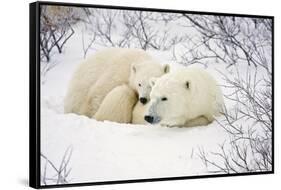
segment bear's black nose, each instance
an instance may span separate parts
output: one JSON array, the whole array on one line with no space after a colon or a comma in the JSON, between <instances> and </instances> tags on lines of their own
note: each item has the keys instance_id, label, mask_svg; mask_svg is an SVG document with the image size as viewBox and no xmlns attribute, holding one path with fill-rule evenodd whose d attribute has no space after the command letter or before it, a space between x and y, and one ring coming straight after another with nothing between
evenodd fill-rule
<instances>
[{"instance_id":1,"label":"bear's black nose","mask_svg":"<svg viewBox=\"0 0 281 190\"><path fill-rule=\"evenodd\" d=\"M142 104L146 104L147 103L147 99L143 97L142 97L139 99Z\"/></svg>"},{"instance_id":2,"label":"bear's black nose","mask_svg":"<svg viewBox=\"0 0 281 190\"><path fill-rule=\"evenodd\" d=\"M154 118L152 116L146 115L145 114L144 118L147 122L152 123L153 123Z\"/></svg>"}]
</instances>

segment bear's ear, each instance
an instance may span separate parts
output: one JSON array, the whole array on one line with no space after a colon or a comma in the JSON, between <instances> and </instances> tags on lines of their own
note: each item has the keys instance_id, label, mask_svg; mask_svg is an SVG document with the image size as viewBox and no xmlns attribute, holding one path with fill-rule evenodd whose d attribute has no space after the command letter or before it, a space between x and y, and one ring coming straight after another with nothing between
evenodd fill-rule
<instances>
[{"instance_id":1,"label":"bear's ear","mask_svg":"<svg viewBox=\"0 0 281 190\"><path fill-rule=\"evenodd\" d=\"M186 81L185 86L188 90L189 89L190 85L189 81Z\"/></svg>"},{"instance_id":2,"label":"bear's ear","mask_svg":"<svg viewBox=\"0 0 281 190\"><path fill-rule=\"evenodd\" d=\"M164 73L168 73L170 70L170 65L166 64L164 66Z\"/></svg>"},{"instance_id":3,"label":"bear's ear","mask_svg":"<svg viewBox=\"0 0 281 190\"><path fill-rule=\"evenodd\" d=\"M157 79L158 78L153 77L151 79L150 77L149 84L152 88L154 86Z\"/></svg>"}]
</instances>

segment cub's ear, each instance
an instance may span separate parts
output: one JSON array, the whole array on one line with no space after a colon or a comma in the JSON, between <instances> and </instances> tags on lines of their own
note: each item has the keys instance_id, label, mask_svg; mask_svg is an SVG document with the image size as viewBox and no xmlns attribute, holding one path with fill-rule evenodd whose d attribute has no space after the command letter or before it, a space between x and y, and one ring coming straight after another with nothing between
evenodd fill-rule
<instances>
[{"instance_id":1,"label":"cub's ear","mask_svg":"<svg viewBox=\"0 0 281 190\"><path fill-rule=\"evenodd\" d=\"M135 73L136 73L136 66L137 65L133 64L131 66L131 71Z\"/></svg>"},{"instance_id":2,"label":"cub's ear","mask_svg":"<svg viewBox=\"0 0 281 190\"><path fill-rule=\"evenodd\" d=\"M170 70L170 65L166 64L165 64L163 68L164 68L164 73L168 73Z\"/></svg>"},{"instance_id":3,"label":"cub's ear","mask_svg":"<svg viewBox=\"0 0 281 190\"><path fill-rule=\"evenodd\" d=\"M190 86L190 85L189 81L187 81L185 82L185 86L188 90Z\"/></svg>"},{"instance_id":4,"label":"cub's ear","mask_svg":"<svg viewBox=\"0 0 281 190\"><path fill-rule=\"evenodd\" d=\"M152 88L154 86L157 79L158 78L153 77L151 79L150 77L149 84Z\"/></svg>"}]
</instances>

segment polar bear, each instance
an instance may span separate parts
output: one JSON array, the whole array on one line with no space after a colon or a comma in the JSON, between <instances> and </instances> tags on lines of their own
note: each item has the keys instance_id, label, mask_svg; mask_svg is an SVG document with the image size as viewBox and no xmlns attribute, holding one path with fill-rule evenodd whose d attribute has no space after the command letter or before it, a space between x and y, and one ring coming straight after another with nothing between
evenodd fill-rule
<instances>
[{"instance_id":1,"label":"polar bear","mask_svg":"<svg viewBox=\"0 0 281 190\"><path fill-rule=\"evenodd\" d=\"M148 124L144 119L146 108L147 110L147 105L150 103L146 104L142 104L139 102L138 101L134 107L133 106L132 117L132 123L135 124Z\"/></svg>"},{"instance_id":2,"label":"polar bear","mask_svg":"<svg viewBox=\"0 0 281 190\"><path fill-rule=\"evenodd\" d=\"M169 73L157 79L151 79L151 84L153 87L150 95L150 99L144 118L149 123L154 124L158 123L163 126L174 127L172 126L186 127L202 125L206 125L214 121L214 117L220 115L224 107L224 102L220 87L218 86L216 81L209 73L202 69L196 68L188 68Z\"/></svg>"},{"instance_id":3,"label":"polar bear","mask_svg":"<svg viewBox=\"0 0 281 190\"><path fill-rule=\"evenodd\" d=\"M105 121L103 120L114 121L120 123L146 124L148 124L144 119L145 110L147 109L147 104L143 104L139 101L137 101L137 96L135 92L127 85L122 85L113 89L104 99L98 110L94 116L95 119L99 121ZM119 110L124 110L122 111Z\"/></svg>"},{"instance_id":4,"label":"polar bear","mask_svg":"<svg viewBox=\"0 0 281 190\"><path fill-rule=\"evenodd\" d=\"M120 123L131 123L132 119L132 114L134 106L138 99L137 100L137 95L135 91L130 87L129 86L124 84L119 86L115 88L111 91L109 93L104 99L99 108L97 112L95 113L94 118L99 121L103 121L105 120L112 121Z\"/></svg>"},{"instance_id":5,"label":"polar bear","mask_svg":"<svg viewBox=\"0 0 281 190\"><path fill-rule=\"evenodd\" d=\"M143 50L139 49L113 48L107 48L109 49L102 50L94 54L79 65L72 78L69 84L68 90L65 98L64 107L65 113L75 113L92 117L98 112L98 117L102 118L100 112L98 110L106 96L113 90L116 88L118 89L114 92L118 92L119 87L125 84L137 93L137 96L142 104L148 103L151 89L149 82L150 77L159 77L168 72L169 72L169 65L162 65ZM108 105L108 103L104 103L104 105ZM111 93L110 96L114 96Z\"/></svg>"}]
</instances>

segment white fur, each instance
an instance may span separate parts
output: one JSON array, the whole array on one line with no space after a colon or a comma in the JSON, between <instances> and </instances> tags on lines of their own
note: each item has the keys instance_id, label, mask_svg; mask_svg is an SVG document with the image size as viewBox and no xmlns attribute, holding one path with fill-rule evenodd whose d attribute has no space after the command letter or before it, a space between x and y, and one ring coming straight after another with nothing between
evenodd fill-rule
<instances>
[{"instance_id":1,"label":"white fur","mask_svg":"<svg viewBox=\"0 0 281 190\"><path fill-rule=\"evenodd\" d=\"M93 117L98 110L104 99L115 87L125 84L137 92L139 96L144 96L148 97L151 89L148 82L151 77L159 77L165 73L165 70L169 70L167 66L162 66L143 50L137 49L110 48L98 52L93 55L80 64L79 65L70 82L69 85L68 91L65 98L65 113L75 113ZM104 103L104 105L109 105L108 103Z\"/></svg>"},{"instance_id":2,"label":"white fur","mask_svg":"<svg viewBox=\"0 0 281 190\"><path fill-rule=\"evenodd\" d=\"M132 123L135 124L148 124L144 119L145 112L147 108L148 103L144 105L139 102L137 102L137 103L134 107L132 115Z\"/></svg>"},{"instance_id":3,"label":"white fur","mask_svg":"<svg viewBox=\"0 0 281 190\"><path fill-rule=\"evenodd\" d=\"M153 116L154 120L153 123L159 123L165 126L189 126L206 125L214 120L214 117L219 115L221 112L224 104L221 91L214 78L209 73L202 69L194 68L187 68L181 70L169 73L163 76L155 81L151 81L151 84L155 83L152 89L150 98L151 100L146 111L146 115ZM162 98L166 98L168 100L163 100Z\"/></svg>"},{"instance_id":4,"label":"white fur","mask_svg":"<svg viewBox=\"0 0 281 190\"><path fill-rule=\"evenodd\" d=\"M122 85L113 89L104 99L98 110L94 116L95 119L99 121L105 121L103 120L114 121L120 123L131 123L132 118L132 114L134 106L137 101L137 96L134 90L132 89L127 85Z\"/></svg>"}]
</instances>

